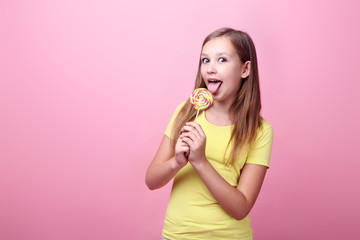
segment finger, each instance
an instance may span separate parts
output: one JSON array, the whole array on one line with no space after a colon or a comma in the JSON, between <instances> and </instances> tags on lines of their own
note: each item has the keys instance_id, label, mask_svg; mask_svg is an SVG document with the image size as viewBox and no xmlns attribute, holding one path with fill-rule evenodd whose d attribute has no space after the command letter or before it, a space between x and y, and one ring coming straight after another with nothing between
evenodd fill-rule
<instances>
[{"instance_id":1,"label":"finger","mask_svg":"<svg viewBox=\"0 0 360 240\"><path fill-rule=\"evenodd\" d=\"M184 152L185 157L186 157L187 159L190 154L190 148L188 151Z\"/></svg>"},{"instance_id":2,"label":"finger","mask_svg":"<svg viewBox=\"0 0 360 240\"><path fill-rule=\"evenodd\" d=\"M202 138L198 131L192 127L191 126L191 130L183 134L183 138L185 136L191 137L194 141L201 140Z\"/></svg>"},{"instance_id":3,"label":"finger","mask_svg":"<svg viewBox=\"0 0 360 240\"><path fill-rule=\"evenodd\" d=\"M184 137L187 132L188 134L188 131L184 131L186 132L182 132L179 137L179 138L183 138Z\"/></svg>"},{"instance_id":4,"label":"finger","mask_svg":"<svg viewBox=\"0 0 360 240\"><path fill-rule=\"evenodd\" d=\"M183 134L179 139L181 142L185 137L189 138L194 141L196 138L195 136L190 134L191 133L186 133L188 134Z\"/></svg>"},{"instance_id":5,"label":"finger","mask_svg":"<svg viewBox=\"0 0 360 240\"><path fill-rule=\"evenodd\" d=\"M201 136L202 129L201 128L199 124L192 122L188 122L187 124L186 122L186 127L189 127L191 130L192 131L197 133L197 135Z\"/></svg>"},{"instance_id":6,"label":"finger","mask_svg":"<svg viewBox=\"0 0 360 240\"><path fill-rule=\"evenodd\" d=\"M199 132L197 129L192 126L186 126L183 128L187 131L185 132L191 132L196 135L196 137L200 139L201 138L203 137Z\"/></svg>"},{"instance_id":7,"label":"finger","mask_svg":"<svg viewBox=\"0 0 360 240\"><path fill-rule=\"evenodd\" d=\"M189 146L186 142L182 141L181 141L179 145L181 148L189 148Z\"/></svg>"},{"instance_id":8,"label":"finger","mask_svg":"<svg viewBox=\"0 0 360 240\"><path fill-rule=\"evenodd\" d=\"M187 137L185 137L181 140L185 143L188 144L189 147L191 148L193 146L194 142L191 138Z\"/></svg>"},{"instance_id":9,"label":"finger","mask_svg":"<svg viewBox=\"0 0 360 240\"><path fill-rule=\"evenodd\" d=\"M183 132L190 131L193 129L194 129L194 127L186 125L182 128L182 130Z\"/></svg>"},{"instance_id":10,"label":"finger","mask_svg":"<svg viewBox=\"0 0 360 240\"><path fill-rule=\"evenodd\" d=\"M181 128L180 133L187 132L188 130L189 129L184 126L185 127Z\"/></svg>"},{"instance_id":11,"label":"finger","mask_svg":"<svg viewBox=\"0 0 360 240\"><path fill-rule=\"evenodd\" d=\"M188 141L194 142L194 140L190 137L192 136L185 136L180 140L183 142L188 143Z\"/></svg>"},{"instance_id":12,"label":"finger","mask_svg":"<svg viewBox=\"0 0 360 240\"><path fill-rule=\"evenodd\" d=\"M198 123L192 122L188 122L187 121L186 126L190 126L192 127L198 132L199 136L203 137L207 137L206 136L202 128Z\"/></svg>"},{"instance_id":13,"label":"finger","mask_svg":"<svg viewBox=\"0 0 360 240\"><path fill-rule=\"evenodd\" d=\"M182 144L178 146L177 151L178 152L185 152L189 151L190 148L188 144L184 142L182 142Z\"/></svg>"},{"instance_id":14,"label":"finger","mask_svg":"<svg viewBox=\"0 0 360 240\"><path fill-rule=\"evenodd\" d=\"M185 148L181 148L179 152L180 153L187 153L189 151L189 147L183 147Z\"/></svg>"},{"instance_id":15,"label":"finger","mask_svg":"<svg viewBox=\"0 0 360 240\"><path fill-rule=\"evenodd\" d=\"M196 137L200 139L204 137L205 135L206 134L202 135L198 130L192 126L188 126L185 128L189 131L187 132L193 132L191 133L195 134Z\"/></svg>"},{"instance_id":16,"label":"finger","mask_svg":"<svg viewBox=\"0 0 360 240\"><path fill-rule=\"evenodd\" d=\"M186 137L190 138L193 142L198 142L200 139L198 135L197 135L193 132L187 132L186 134L185 132L182 138L182 139Z\"/></svg>"},{"instance_id":17,"label":"finger","mask_svg":"<svg viewBox=\"0 0 360 240\"><path fill-rule=\"evenodd\" d=\"M186 125L186 122L185 125L181 128L180 132L185 132L190 131L194 128L191 126Z\"/></svg>"}]
</instances>

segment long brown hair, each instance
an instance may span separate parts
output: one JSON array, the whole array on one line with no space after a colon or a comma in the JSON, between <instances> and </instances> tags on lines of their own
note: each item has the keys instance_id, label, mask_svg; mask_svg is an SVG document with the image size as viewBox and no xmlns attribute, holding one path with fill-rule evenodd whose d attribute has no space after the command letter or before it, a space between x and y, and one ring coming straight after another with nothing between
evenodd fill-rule
<instances>
[{"instance_id":1,"label":"long brown hair","mask_svg":"<svg viewBox=\"0 0 360 240\"><path fill-rule=\"evenodd\" d=\"M255 47L253 41L247 33L229 28L220 28L206 37L202 45L202 49L206 43L211 40L218 37L228 37L231 41L243 65L246 61L250 61L250 70L249 77L243 78L235 100L230 108L231 118L233 122L234 126L228 146L229 147L232 142L232 148L230 157L226 162L226 164L234 162L240 154L247 154L248 150L255 139L258 128L261 126L261 115L260 117L261 103L257 59ZM175 150L175 144L180 135L181 128L195 117L196 111L188 100L184 105L178 114L174 122L173 129L173 147ZM207 88L201 74L201 60L200 58L194 89L199 88Z\"/></svg>"}]
</instances>

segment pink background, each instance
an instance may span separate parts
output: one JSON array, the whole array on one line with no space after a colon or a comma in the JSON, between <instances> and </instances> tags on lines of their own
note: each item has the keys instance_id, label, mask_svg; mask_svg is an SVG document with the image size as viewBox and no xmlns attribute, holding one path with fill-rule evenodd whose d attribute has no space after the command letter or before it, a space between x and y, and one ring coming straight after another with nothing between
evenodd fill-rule
<instances>
[{"instance_id":1,"label":"pink background","mask_svg":"<svg viewBox=\"0 0 360 240\"><path fill-rule=\"evenodd\" d=\"M97 0L29 1L7 0L0 3L0 239L9 240L32 239L37 240L88 239L160 239L164 216L171 185L156 191L149 191L144 182L145 171L155 152L174 108L190 94L194 81L201 43L206 35L219 27L228 26L246 31L252 36L258 51L264 116L274 126L275 136L271 165L259 198L252 212L255 239L279 240L328 239L356 239L360 237L358 227L360 211L358 205L360 200L358 175L360 164L359 150L360 30L360 4L356 1L133 1Z\"/></svg>"}]
</instances>

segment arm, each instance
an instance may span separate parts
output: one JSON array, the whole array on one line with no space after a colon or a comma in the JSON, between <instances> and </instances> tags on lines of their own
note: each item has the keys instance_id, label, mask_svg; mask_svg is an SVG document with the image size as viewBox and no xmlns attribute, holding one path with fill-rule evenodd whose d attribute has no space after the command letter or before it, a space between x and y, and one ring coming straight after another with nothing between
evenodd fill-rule
<instances>
[{"instance_id":1,"label":"arm","mask_svg":"<svg viewBox=\"0 0 360 240\"><path fill-rule=\"evenodd\" d=\"M247 216L254 204L259 193L266 173L267 167L265 166L254 164L246 164L243 169L237 186L236 188L230 185L227 181L223 179L207 160L205 154L206 137L200 125L193 123L187 123L183 130L184 133L181 136L182 141L186 142L190 147L190 153L188 159L198 174L213 196L226 211L237 220L240 220Z\"/></svg>"},{"instance_id":2,"label":"arm","mask_svg":"<svg viewBox=\"0 0 360 240\"><path fill-rule=\"evenodd\" d=\"M260 191L266 172L267 168L266 166L251 164L245 164L240 177L238 185L236 189L220 176L208 161L207 161L195 168L195 169L213 196L226 211L237 220L240 220L247 216L254 204Z\"/></svg>"},{"instance_id":3,"label":"arm","mask_svg":"<svg viewBox=\"0 0 360 240\"><path fill-rule=\"evenodd\" d=\"M168 136L164 136L161 142L160 146L147 170L145 181L148 188L152 190L163 187L165 185L171 180L180 169L186 165L187 161L186 155L188 155L189 149L188 145L181 141L177 141L175 149L175 155L171 145L171 140Z\"/></svg>"}]
</instances>

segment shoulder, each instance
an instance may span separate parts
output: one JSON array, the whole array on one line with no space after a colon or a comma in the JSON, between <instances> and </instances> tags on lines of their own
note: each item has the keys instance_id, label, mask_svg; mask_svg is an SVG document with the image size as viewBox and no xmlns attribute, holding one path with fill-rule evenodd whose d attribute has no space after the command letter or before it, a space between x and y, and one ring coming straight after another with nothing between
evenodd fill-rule
<instances>
[{"instance_id":1,"label":"shoulder","mask_svg":"<svg viewBox=\"0 0 360 240\"><path fill-rule=\"evenodd\" d=\"M185 101L181 102L177 107L176 110L177 112L181 110L183 108L187 101Z\"/></svg>"},{"instance_id":2,"label":"shoulder","mask_svg":"<svg viewBox=\"0 0 360 240\"><path fill-rule=\"evenodd\" d=\"M273 138L273 128L271 124L266 120L263 118L261 118L261 125L258 130L256 140L258 140L266 136L269 138Z\"/></svg>"},{"instance_id":3,"label":"shoulder","mask_svg":"<svg viewBox=\"0 0 360 240\"><path fill-rule=\"evenodd\" d=\"M184 101L182 102L178 105L173 113L173 114L172 118L175 118L183 108L185 106L186 102L187 101Z\"/></svg>"},{"instance_id":4,"label":"shoulder","mask_svg":"<svg viewBox=\"0 0 360 240\"><path fill-rule=\"evenodd\" d=\"M261 125L259 129L261 131L265 131L273 128L272 127L272 126L268 121L263 118L261 118Z\"/></svg>"},{"instance_id":5,"label":"shoulder","mask_svg":"<svg viewBox=\"0 0 360 240\"><path fill-rule=\"evenodd\" d=\"M273 129L270 123L265 120L266 119L261 119L261 125L258 129L255 140L253 142L247 157L247 163L252 163L262 165L269 167L270 167L270 158L272 149L273 139L274 138L273 133Z\"/></svg>"},{"instance_id":6,"label":"shoulder","mask_svg":"<svg viewBox=\"0 0 360 240\"><path fill-rule=\"evenodd\" d=\"M173 110L173 114L171 118L171 122L172 120L173 122L181 110L185 106L186 102L187 101L185 101L181 102L176 108L174 112Z\"/></svg>"},{"instance_id":7,"label":"shoulder","mask_svg":"<svg viewBox=\"0 0 360 240\"><path fill-rule=\"evenodd\" d=\"M172 117L171 118L165 131L165 135L169 137L170 138L172 138L172 135L174 123L175 123L180 111L182 110L185 105L186 101L185 101L181 103L177 106L177 107L173 113Z\"/></svg>"}]
</instances>

